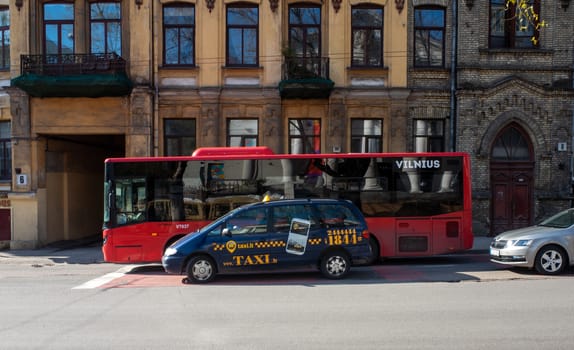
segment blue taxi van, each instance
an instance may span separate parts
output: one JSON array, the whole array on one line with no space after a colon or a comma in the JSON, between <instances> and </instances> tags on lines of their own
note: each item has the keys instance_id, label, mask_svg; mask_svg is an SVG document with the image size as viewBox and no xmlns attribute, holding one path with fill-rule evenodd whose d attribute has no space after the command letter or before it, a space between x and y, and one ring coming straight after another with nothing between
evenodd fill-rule
<instances>
[{"instance_id":1,"label":"blue taxi van","mask_svg":"<svg viewBox=\"0 0 574 350\"><path fill-rule=\"evenodd\" d=\"M369 242L369 233L365 219L359 209L351 201L331 199L291 199L248 204L235 209L194 233L190 233L167 248L162 258L162 265L167 273L188 275L183 282L190 283L205 283L213 280L216 274L223 274L247 272L252 273L295 269L312 267L317 269L328 279L340 279L347 275L351 266L366 264L372 261L372 252Z\"/></svg>"}]
</instances>

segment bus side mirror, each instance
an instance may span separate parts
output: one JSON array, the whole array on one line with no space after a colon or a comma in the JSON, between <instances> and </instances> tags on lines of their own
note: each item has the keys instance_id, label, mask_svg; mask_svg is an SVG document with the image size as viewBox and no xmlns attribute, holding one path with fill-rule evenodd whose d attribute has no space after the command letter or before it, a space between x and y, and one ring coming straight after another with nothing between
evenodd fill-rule
<instances>
[{"instance_id":1,"label":"bus side mirror","mask_svg":"<svg viewBox=\"0 0 574 350\"><path fill-rule=\"evenodd\" d=\"M222 233L224 236L231 237L232 235L230 230L228 229L230 228L224 228L222 231Z\"/></svg>"}]
</instances>

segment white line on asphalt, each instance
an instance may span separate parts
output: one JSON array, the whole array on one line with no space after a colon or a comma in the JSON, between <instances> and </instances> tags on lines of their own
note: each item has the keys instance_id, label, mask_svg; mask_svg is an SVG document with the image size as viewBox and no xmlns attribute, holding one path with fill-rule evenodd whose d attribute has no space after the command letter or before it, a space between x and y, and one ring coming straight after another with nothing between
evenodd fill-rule
<instances>
[{"instance_id":1,"label":"white line on asphalt","mask_svg":"<svg viewBox=\"0 0 574 350\"><path fill-rule=\"evenodd\" d=\"M123 277L126 273L130 272L133 268L133 266L125 266L116 271L91 280L80 285L72 288L73 289L94 289L106 284L110 282L115 279Z\"/></svg>"}]
</instances>

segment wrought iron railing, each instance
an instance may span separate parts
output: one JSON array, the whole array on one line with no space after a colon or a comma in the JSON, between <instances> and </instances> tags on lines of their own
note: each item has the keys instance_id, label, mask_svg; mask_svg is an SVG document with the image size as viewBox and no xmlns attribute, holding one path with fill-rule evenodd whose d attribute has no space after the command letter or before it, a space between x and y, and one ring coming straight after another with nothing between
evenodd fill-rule
<instances>
[{"instance_id":1,"label":"wrought iron railing","mask_svg":"<svg viewBox=\"0 0 574 350\"><path fill-rule=\"evenodd\" d=\"M325 57L286 57L283 66L283 80L292 79L309 79L318 78L329 79L329 58Z\"/></svg>"},{"instance_id":2,"label":"wrought iron railing","mask_svg":"<svg viewBox=\"0 0 574 350\"><path fill-rule=\"evenodd\" d=\"M33 74L54 76L67 75L109 74L115 74L126 73L126 61L121 57L114 53L105 53L101 54L58 54L36 55L21 55L21 74Z\"/></svg>"}]
</instances>

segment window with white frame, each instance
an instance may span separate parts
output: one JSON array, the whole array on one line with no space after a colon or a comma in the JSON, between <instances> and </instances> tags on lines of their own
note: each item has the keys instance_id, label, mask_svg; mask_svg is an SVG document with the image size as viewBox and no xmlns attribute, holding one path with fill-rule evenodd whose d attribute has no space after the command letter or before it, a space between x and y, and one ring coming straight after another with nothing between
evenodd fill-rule
<instances>
[{"instance_id":1,"label":"window with white frame","mask_svg":"<svg viewBox=\"0 0 574 350\"><path fill-rule=\"evenodd\" d=\"M232 147L242 146L251 147L258 146L258 119L227 119L227 146Z\"/></svg>"},{"instance_id":2,"label":"window with white frame","mask_svg":"<svg viewBox=\"0 0 574 350\"><path fill-rule=\"evenodd\" d=\"M294 154L304 154L321 153L321 124L320 119L290 119L288 131L289 131L289 153Z\"/></svg>"},{"instance_id":3,"label":"window with white frame","mask_svg":"<svg viewBox=\"0 0 574 350\"><path fill-rule=\"evenodd\" d=\"M430 119L416 119L414 122L414 132L415 152L445 152L444 120Z\"/></svg>"},{"instance_id":4,"label":"window with white frame","mask_svg":"<svg viewBox=\"0 0 574 350\"><path fill-rule=\"evenodd\" d=\"M383 120L379 119L351 119L351 153L377 153L382 152L382 132Z\"/></svg>"}]
</instances>

